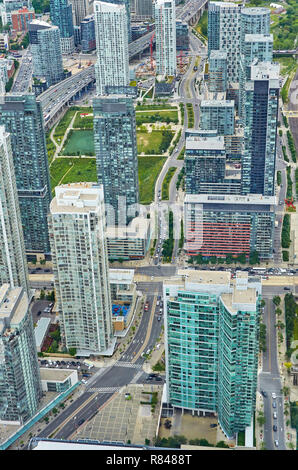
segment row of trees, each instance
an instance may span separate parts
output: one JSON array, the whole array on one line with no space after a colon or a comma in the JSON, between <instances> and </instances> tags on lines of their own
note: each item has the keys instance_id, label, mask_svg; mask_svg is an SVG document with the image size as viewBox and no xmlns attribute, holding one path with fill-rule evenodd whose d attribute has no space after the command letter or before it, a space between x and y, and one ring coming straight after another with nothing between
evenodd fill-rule
<instances>
[{"instance_id":1,"label":"row of trees","mask_svg":"<svg viewBox=\"0 0 298 470\"><path fill-rule=\"evenodd\" d=\"M163 243L162 250L162 254L164 261L169 262L171 261L174 246L173 229L173 212L169 210L169 237Z\"/></svg>"},{"instance_id":2,"label":"row of trees","mask_svg":"<svg viewBox=\"0 0 298 470\"><path fill-rule=\"evenodd\" d=\"M199 439L198 438L189 440L184 436L182 435L174 435L176 436L171 436L168 438L160 438L158 437L155 442L155 446L157 447L161 447L180 448L182 443L183 444L187 444L191 445L202 446L222 448L229 448L229 446L223 441L219 441L215 446L207 441L205 438Z\"/></svg>"},{"instance_id":3,"label":"row of trees","mask_svg":"<svg viewBox=\"0 0 298 470\"><path fill-rule=\"evenodd\" d=\"M283 220L282 231L281 236L281 240L282 248L289 248L290 246L291 241L290 236L290 214L285 214Z\"/></svg>"},{"instance_id":4,"label":"row of trees","mask_svg":"<svg viewBox=\"0 0 298 470\"><path fill-rule=\"evenodd\" d=\"M207 264L226 264L239 263L243 264L247 263L247 255L244 253L238 255L226 254L225 258L221 257L211 256L207 258L199 254L190 258L189 258L188 262L192 264L196 264L200 265ZM259 256L257 251L252 251L249 256L249 264L253 265L255 264L259 264L260 262Z\"/></svg>"},{"instance_id":5,"label":"row of trees","mask_svg":"<svg viewBox=\"0 0 298 470\"><path fill-rule=\"evenodd\" d=\"M298 307L295 301L294 297L292 293L287 293L285 296L285 311L286 333L286 344L287 350L286 354L288 358L290 358L292 353L291 347L291 343L293 339L295 325L295 321L297 321L298 309Z\"/></svg>"}]
</instances>

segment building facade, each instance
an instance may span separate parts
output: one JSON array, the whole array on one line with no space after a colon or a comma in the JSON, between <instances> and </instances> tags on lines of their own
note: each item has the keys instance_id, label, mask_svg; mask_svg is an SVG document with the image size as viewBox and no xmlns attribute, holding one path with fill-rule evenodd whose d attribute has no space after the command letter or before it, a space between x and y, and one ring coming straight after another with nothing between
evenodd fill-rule
<instances>
[{"instance_id":1,"label":"building facade","mask_svg":"<svg viewBox=\"0 0 298 470\"><path fill-rule=\"evenodd\" d=\"M95 25L95 22L94 15L88 15L82 20L80 24L81 40L81 48L83 53L86 53L96 49Z\"/></svg>"},{"instance_id":2,"label":"building facade","mask_svg":"<svg viewBox=\"0 0 298 470\"><path fill-rule=\"evenodd\" d=\"M125 5L121 4L113 4L100 1L96 1L94 4L95 28L97 60L95 67L96 84L97 94L101 95L105 94L105 88L107 85L116 86L125 86L129 85L129 62L128 43L127 22Z\"/></svg>"},{"instance_id":3,"label":"building facade","mask_svg":"<svg viewBox=\"0 0 298 470\"><path fill-rule=\"evenodd\" d=\"M10 136L5 130L3 126L0 126L0 221L0 285L7 283L14 287L23 287L26 292L29 293L28 278L28 273L20 212L13 162L13 156L11 146Z\"/></svg>"},{"instance_id":4,"label":"building facade","mask_svg":"<svg viewBox=\"0 0 298 470\"><path fill-rule=\"evenodd\" d=\"M211 100L202 100L200 104L200 120L199 125L201 129L206 130L216 130L219 135L234 135L235 128L234 123L235 106L233 100L227 100L213 99Z\"/></svg>"},{"instance_id":5,"label":"building facade","mask_svg":"<svg viewBox=\"0 0 298 470\"><path fill-rule=\"evenodd\" d=\"M227 89L227 51L211 50L209 58L208 83L208 90L211 92L225 92Z\"/></svg>"},{"instance_id":6,"label":"building facade","mask_svg":"<svg viewBox=\"0 0 298 470\"><path fill-rule=\"evenodd\" d=\"M138 166L135 113L133 98L126 94L111 94L94 98L93 103L94 127L94 141L96 160L98 182L103 185L105 201L107 212L107 221L108 225L127 225L138 213L139 194L138 175ZM132 87L123 87L123 91L133 91ZM117 91L118 87L114 90Z\"/></svg>"},{"instance_id":7,"label":"building facade","mask_svg":"<svg viewBox=\"0 0 298 470\"><path fill-rule=\"evenodd\" d=\"M242 188L243 194L260 194L268 196L273 196L275 191L275 171L277 127L279 90L279 65L265 62L251 66L251 80L247 81L245 85L245 104L244 153L242 165Z\"/></svg>"},{"instance_id":8,"label":"building facade","mask_svg":"<svg viewBox=\"0 0 298 470\"><path fill-rule=\"evenodd\" d=\"M10 94L5 95L0 107L0 122L10 134L12 151L14 159L14 166L25 245L26 251L33 252L50 253L47 219L51 195L48 161L41 104L36 99L33 93L23 94Z\"/></svg>"},{"instance_id":9,"label":"building facade","mask_svg":"<svg viewBox=\"0 0 298 470\"><path fill-rule=\"evenodd\" d=\"M157 0L154 5L155 13L155 27L156 49L156 74L164 76L175 76L176 74L177 63L176 56L176 25L175 2L174 0Z\"/></svg>"},{"instance_id":10,"label":"building facade","mask_svg":"<svg viewBox=\"0 0 298 470\"><path fill-rule=\"evenodd\" d=\"M273 255L273 246L275 214L274 209L277 199L273 196L252 195L246 196L217 194L213 195L202 194L200 195L186 195L184 203L185 231L185 250L189 256L201 255L207 257L215 256L219 258L224 258L228 255L237 256L245 254L247 257L251 253L256 251L262 259L270 259Z\"/></svg>"},{"instance_id":11,"label":"building facade","mask_svg":"<svg viewBox=\"0 0 298 470\"><path fill-rule=\"evenodd\" d=\"M64 72L60 40L60 32L58 26L53 26L45 22L37 20L33 20L29 25L29 40L33 64L33 75L38 79L44 79L48 88L64 79Z\"/></svg>"},{"instance_id":12,"label":"building facade","mask_svg":"<svg viewBox=\"0 0 298 470\"><path fill-rule=\"evenodd\" d=\"M31 21L35 19L35 11L33 10L29 10L25 7L14 12L13 10L11 13L12 25L13 31L21 32L22 31L26 31L28 30L28 26Z\"/></svg>"},{"instance_id":13,"label":"building facade","mask_svg":"<svg viewBox=\"0 0 298 470\"><path fill-rule=\"evenodd\" d=\"M0 290L0 423L15 424L24 424L36 413L42 396L42 391L32 319L29 307L31 299L22 287L11 288L8 284L3 284Z\"/></svg>"},{"instance_id":14,"label":"building facade","mask_svg":"<svg viewBox=\"0 0 298 470\"><path fill-rule=\"evenodd\" d=\"M72 6L73 16L73 24L77 26L80 26L80 24L85 17L88 16L89 12L89 0L69 0Z\"/></svg>"},{"instance_id":15,"label":"building facade","mask_svg":"<svg viewBox=\"0 0 298 470\"><path fill-rule=\"evenodd\" d=\"M73 17L72 6L69 0L50 0L50 16L52 23L58 27L60 31L61 46L61 50L63 54L71 54L74 50L75 46L74 41L74 36Z\"/></svg>"},{"instance_id":16,"label":"building facade","mask_svg":"<svg viewBox=\"0 0 298 470\"><path fill-rule=\"evenodd\" d=\"M188 51L189 49L189 40L188 23L181 20L176 20L176 51Z\"/></svg>"},{"instance_id":17,"label":"building facade","mask_svg":"<svg viewBox=\"0 0 298 470\"><path fill-rule=\"evenodd\" d=\"M109 282L108 261L105 233L105 214L103 188L95 183L76 183L68 185L63 185L55 188L55 197L51 202L49 218L49 224L55 288L57 301L57 309L60 321L62 342L67 349L76 347L77 355L103 354L110 348L113 340L112 335L112 308Z\"/></svg>"},{"instance_id":18,"label":"building facade","mask_svg":"<svg viewBox=\"0 0 298 470\"><path fill-rule=\"evenodd\" d=\"M131 0L109 0L109 4L110 3L118 5L124 5L125 7L126 16L127 28L127 41L130 43L132 39L131 30Z\"/></svg>"},{"instance_id":19,"label":"building facade","mask_svg":"<svg viewBox=\"0 0 298 470\"><path fill-rule=\"evenodd\" d=\"M250 283L246 273L246 282L232 284L230 272L180 270L175 278L164 282L163 289L165 324L165 346L167 385L167 402L173 406L200 415L217 414L221 428L228 438L233 438L237 432L242 431L251 424L255 407L255 399L257 383L259 314L261 282Z\"/></svg>"}]
</instances>

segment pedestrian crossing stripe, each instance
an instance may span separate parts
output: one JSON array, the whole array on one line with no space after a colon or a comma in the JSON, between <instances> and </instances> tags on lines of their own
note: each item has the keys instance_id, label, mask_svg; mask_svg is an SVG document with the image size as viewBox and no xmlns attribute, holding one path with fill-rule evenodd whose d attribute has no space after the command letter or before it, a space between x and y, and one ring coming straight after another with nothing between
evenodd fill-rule
<instances>
[{"instance_id":1,"label":"pedestrian crossing stripe","mask_svg":"<svg viewBox=\"0 0 298 470\"><path fill-rule=\"evenodd\" d=\"M113 393L118 391L122 388L120 387L97 387L99 388L93 387L88 389L87 392L94 393Z\"/></svg>"},{"instance_id":2,"label":"pedestrian crossing stripe","mask_svg":"<svg viewBox=\"0 0 298 470\"><path fill-rule=\"evenodd\" d=\"M144 366L141 364L136 364L127 362L123 362L119 361L114 364L115 367L122 367L133 368L140 369Z\"/></svg>"}]
</instances>

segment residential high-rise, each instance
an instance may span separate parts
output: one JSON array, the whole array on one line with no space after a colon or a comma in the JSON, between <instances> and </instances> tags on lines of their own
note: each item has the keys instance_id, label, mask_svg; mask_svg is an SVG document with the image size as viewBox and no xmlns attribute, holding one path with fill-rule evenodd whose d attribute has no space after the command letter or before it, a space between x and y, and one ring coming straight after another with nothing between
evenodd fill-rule
<instances>
[{"instance_id":1,"label":"residential high-rise","mask_svg":"<svg viewBox=\"0 0 298 470\"><path fill-rule=\"evenodd\" d=\"M114 94L111 86L107 95L94 98L93 103L94 125L94 141L96 158L98 182L103 185L108 225L127 225L138 213L139 194L138 181L138 165L135 112L132 94L135 90L131 87L115 87Z\"/></svg>"},{"instance_id":2,"label":"residential high-rise","mask_svg":"<svg viewBox=\"0 0 298 470\"><path fill-rule=\"evenodd\" d=\"M242 431L252 423L255 404L257 382L258 346L261 282L249 279L247 273L240 273L233 282L229 272L181 270L176 277L164 282L163 290L165 321L165 345L167 385L167 400L173 407L191 411L200 415L217 413L220 426L228 438L233 438L237 432Z\"/></svg>"},{"instance_id":3,"label":"residential high-rise","mask_svg":"<svg viewBox=\"0 0 298 470\"><path fill-rule=\"evenodd\" d=\"M0 105L0 125L4 125L6 131L10 133L14 167L25 243L26 251L50 253L47 220L47 215L51 198L51 194L47 153L41 104L32 93L24 94L10 94L4 96Z\"/></svg>"},{"instance_id":4,"label":"residential high-rise","mask_svg":"<svg viewBox=\"0 0 298 470\"><path fill-rule=\"evenodd\" d=\"M50 0L50 16L52 23L58 27L60 31L61 45L61 49L63 54L69 54L73 52L75 47L74 38L73 15L72 10L72 6L69 0Z\"/></svg>"},{"instance_id":5,"label":"residential high-rise","mask_svg":"<svg viewBox=\"0 0 298 470\"><path fill-rule=\"evenodd\" d=\"M208 90L211 92L225 92L227 89L227 51L212 50L209 57L208 83Z\"/></svg>"},{"instance_id":6,"label":"residential high-rise","mask_svg":"<svg viewBox=\"0 0 298 470\"><path fill-rule=\"evenodd\" d=\"M37 411L40 400L42 396L42 391L32 317L29 306L31 299L22 287L10 287L9 284L3 284L0 289L0 423L25 424Z\"/></svg>"},{"instance_id":7,"label":"residential high-rise","mask_svg":"<svg viewBox=\"0 0 298 470\"><path fill-rule=\"evenodd\" d=\"M250 80L245 83L245 146L242 165L242 190L244 194L260 194L268 196L274 195L275 187L275 171L276 149L277 122L278 112L279 86L279 65L266 62L262 62L251 66Z\"/></svg>"},{"instance_id":8,"label":"residential high-rise","mask_svg":"<svg viewBox=\"0 0 298 470\"><path fill-rule=\"evenodd\" d=\"M261 7L253 7L251 8L242 8L240 18L240 29L241 33L240 38L240 48L242 52L242 50L246 34L254 34L256 35L263 34L267 35L270 34L270 9Z\"/></svg>"},{"instance_id":9,"label":"residential high-rise","mask_svg":"<svg viewBox=\"0 0 298 470\"><path fill-rule=\"evenodd\" d=\"M238 81L238 72L240 57L240 16L242 5L239 5L232 2L209 2L208 9L208 56L209 58L212 50L219 50L227 52L227 79L229 83Z\"/></svg>"},{"instance_id":10,"label":"residential high-rise","mask_svg":"<svg viewBox=\"0 0 298 470\"><path fill-rule=\"evenodd\" d=\"M28 26L31 21L35 19L35 13L33 9L29 10L25 7L18 10L14 11L11 12L12 25L13 31L17 31L19 32L28 30Z\"/></svg>"},{"instance_id":11,"label":"residential high-rise","mask_svg":"<svg viewBox=\"0 0 298 470\"><path fill-rule=\"evenodd\" d=\"M128 42L131 42L132 38L131 33L131 0L109 0L109 3L120 5L124 5L125 7L126 14L127 28L127 38Z\"/></svg>"},{"instance_id":12,"label":"residential high-rise","mask_svg":"<svg viewBox=\"0 0 298 470\"><path fill-rule=\"evenodd\" d=\"M3 9L1 13L2 24L5 25L8 23L12 24L12 12L23 8L28 8L28 10L32 10L32 0L3 0Z\"/></svg>"},{"instance_id":13,"label":"residential high-rise","mask_svg":"<svg viewBox=\"0 0 298 470\"><path fill-rule=\"evenodd\" d=\"M172 76L176 75L176 68L177 64L176 55L176 25L175 0L156 0L154 5L155 13L155 26L156 48L156 74L164 76Z\"/></svg>"},{"instance_id":14,"label":"residential high-rise","mask_svg":"<svg viewBox=\"0 0 298 470\"><path fill-rule=\"evenodd\" d=\"M89 0L69 0L72 6L73 16L73 24L77 26L80 26L81 21L89 14Z\"/></svg>"},{"instance_id":15,"label":"residential high-rise","mask_svg":"<svg viewBox=\"0 0 298 470\"><path fill-rule=\"evenodd\" d=\"M0 285L8 283L13 287L22 287L29 293L28 278L28 272L26 259L19 204L17 193L15 176L13 164L13 156L11 147L10 136L5 130L3 126L0 126Z\"/></svg>"},{"instance_id":16,"label":"residential high-rise","mask_svg":"<svg viewBox=\"0 0 298 470\"><path fill-rule=\"evenodd\" d=\"M96 49L95 27L95 22L94 15L88 15L82 20L80 24L81 38L81 44L82 52L85 53L89 52Z\"/></svg>"},{"instance_id":17,"label":"residential high-rise","mask_svg":"<svg viewBox=\"0 0 298 470\"><path fill-rule=\"evenodd\" d=\"M136 12L136 16L141 17L139 16L149 19L153 17L153 1L151 0L136 0L135 5Z\"/></svg>"},{"instance_id":18,"label":"residential high-rise","mask_svg":"<svg viewBox=\"0 0 298 470\"><path fill-rule=\"evenodd\" d=\"M254 252L258 253L261 259L270 259L273 255L273 248L275 213L276 198L272 196L263 196L256 194L247 196L226 194L187 194L184 201L185 233L185 251L190 256L195 256L199 254L206 257L214 256L220 258L224 258L228 255L235 256L245 255L247 257Z\"/></svg>"},{"instance_id":19,"label":"residential high-rise","mask_svg":"<svg viewBox=\"0 0 298 470\"><path fill-rule=\"evenodd\" d=\"M176 51L188 51L189 49L189 38L188 23L184 21L180 20L176 20Z\"/></svg>"},{"instance_id":20,"label":"residential high-rise","mask_svg":"<svg viewBox=\"0 0 298 470\"><path fill-rule=\"evenodd\" d=\"M216 130L219 135L233 135L235 130L234 121L235 108L233 100L215 99L209 100L202 100L200 106L200 121L199 125L201 129L206 130Z\"/></svg>"},{"instance_id":21,"label":"residential high-rise","mask_svg":"<svg viewBox=\"0 0 298 470\"><path fill-rule=\"evenodd\" d=\"M113 343L112 332L112 308L109 282L108 259L105 232L105 212L103 190L102 186L92 183L76 183L55 187L55 197L50 204L49 225L55 289L63 343L66 348L76 348L78 355L107 354Z\"/></svg>"},{"instance_id":22,"label":"residential high-rise","mask_svg":"<svg viewBox=\"0 0 298 470\"><path fill-rule=\"evenodd\" d=\"M32 56L33 66L33 75L37 78L45 79L48 88L49 87L64 79L64 72L60 41L60 32L58 27L39 20L33 20L29 25L29 39Z\"/></svg>"},{"instance_id":23,"label":"residential high-rise","mask_svg":"<svg viewBox=\"0 0 298 470\"><path fill-rule=\"evenodd\" d=\"M97 94L101 95L105 94L105 86L125 86L129 85L129 56L128 47L127 20L125 6L122 4L115 4L98 1L94 1L94 8L96 43L97 61L95 67L96 84Z\"/></svg>"},{"instance_id":24,"label":"residential high-rise","mask_svg":"<svg viewBox=\"0 0 298 470\"><path fill-rule=\"evenodd\" d=\"M244 39L243 50L242 48L243 56L243 60L245 69L245 73L246 79L250 79L250 68L255 59L258 59L259 62L272 62L273 58L273 34L246 34Z\"/></svg>"}]
</instances>

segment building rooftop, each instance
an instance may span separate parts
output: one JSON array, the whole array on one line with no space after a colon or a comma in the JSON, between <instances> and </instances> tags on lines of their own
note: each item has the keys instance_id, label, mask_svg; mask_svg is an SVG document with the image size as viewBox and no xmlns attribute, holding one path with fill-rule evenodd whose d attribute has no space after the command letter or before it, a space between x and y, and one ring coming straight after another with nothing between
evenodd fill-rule
<instances>
[{"instance_id":1,"label":"building rooftop","mask_svg":"<svg viewBox=\"0 0 298 470\"><path fill-rule=\"evenodd\" d=\"M51 319L47 317L43 317L38 320L37 325L34 330L36 346L37 346L38 349L41 345L50 324L51 323Z\"/></svg>"},{"instance_id":2,"label":"building rooftop","mask_svg":"<svg viewBox=\"0 0 298 470\"><path fill-rule=\"evenodd\" d=\"M27 313L29 303L27 294L24 289L20 287L14 288L10 288L10 284L3 284L0 290L0 332L5 335L7 334L11 334L13 331L19 324Z\"/></svg>"},{"instance_id":3,"label":"building rooftop","mask_svg":"<svg viewBox=\"0 0 298 470\"><path fill-rule=\"evenodd\" d=\"M195 136L191 136L186 138L186 146L185 144L186 151L189 150L221 150L225 151L225 146L224 137L222 136L207 137ZM222 156L225 158L225 155Z\"/></svg>"},{"instance_id":4,"label":"building rooftop","mask_svg":"<svg viewBox=\"0 0 298 470\"><path fill-rule=\"evenodd\" d=\"M247 15L254 15L269 14L270 16L270 9L263 7L253 7L249 8L246 8L242 9L241 13Z\"/></svg>"},{"instance_id":5,"label":"building rooftop","mask_svg":"<svg viewBox=\"0 0 298 470\"><path fill-rule=\"evenodd\" d=\"M150 226L150 221L143 217L137 217L132 220L128 226L108 226L106 230L106 236L109 240L122 238L123 239L131 238L140 239L147 239L149 224Z\"/></svg>"},{"instance_id":6,"label":"building rooftop","mask_svg":"<svg viewBox=\"0 0 298 470\"><path fill-rule=\"evenodd\" d=\"M62 369L56 368L58 369L52 368L40 368L40 372L41 380L51 381L60 382L64 382L69 376L73 374L73 372L77 372L76 370L68 369Z\"/></svg>"},{"instance_id":7,"label":"building rooftop","mask_svg":"<svg viewBox=\"0 0 298 470\"><path fill-rule=\"evenodd\" d=\"M266 196L255 194L248 195L244 196L238 195L212 195L204 194L196 195L186 194L184 202L187 203L207 203L230 204L235 204L258 205L276 205L276 196Z\"/></svg>"},{"instance_id":8,"label":"building rooftop","mask_svg":"<svg viewBox=\"0 0 298 470\"><path fill-rule=\"evenodd\" d=\"M110 283L115 284L121 283L122 284L130 284L133 282L134 274L134 269L109 269L109 277Z\"/></svg>"},{"instance_id":9,"label":"building rooftop","mask_svg":"<svg viewBox=\"0 0 298 470\"><path fill-rule=\"evenodd\" d=\"M257 293L255 288L249 288L245 290L239 290L235 288L232 293L225 293L221 294L221 298L224 304L232 314L236 314L239 310L248 311L255 311L256 307Z\"/></svg>"},{"instance_id":10,"label":"building rooftop","mask_svg":"<svg viewBox=\"0 0 298 470\"><path fill-rule=\"evenodd\" d=\"M103 187L95 183L87 183L75 183L62 185L55 188L55 197L52 201L50 207L51 213L87 213L96 209L103 200Z\"/></svg>"},{"instance_id":11,"label":"building rooftop","mask_svg":"<svg viewBox=\"0 0 298 470\"><path fill-rule=\"evenodd\" d=\"M280 65L276 63L264 62L259 62L257 63L252 65L251 68L251 80L272 80L277 82L278 85L279 81L279 77Z\"/></svg>"},{"instance_id":12,"label":"building rooftop","mask_svg":"<svg viewBox=\"0 0 298 470\"><path fill-rule=\"evenodd\" d=\"M206 100L202 100L201 103L201 108L204 107L227 107L234 108L234 100L229 100L213 99L210 99ZM210 98L210 93L209 96Z\"/></svg>"}]
</instances>

